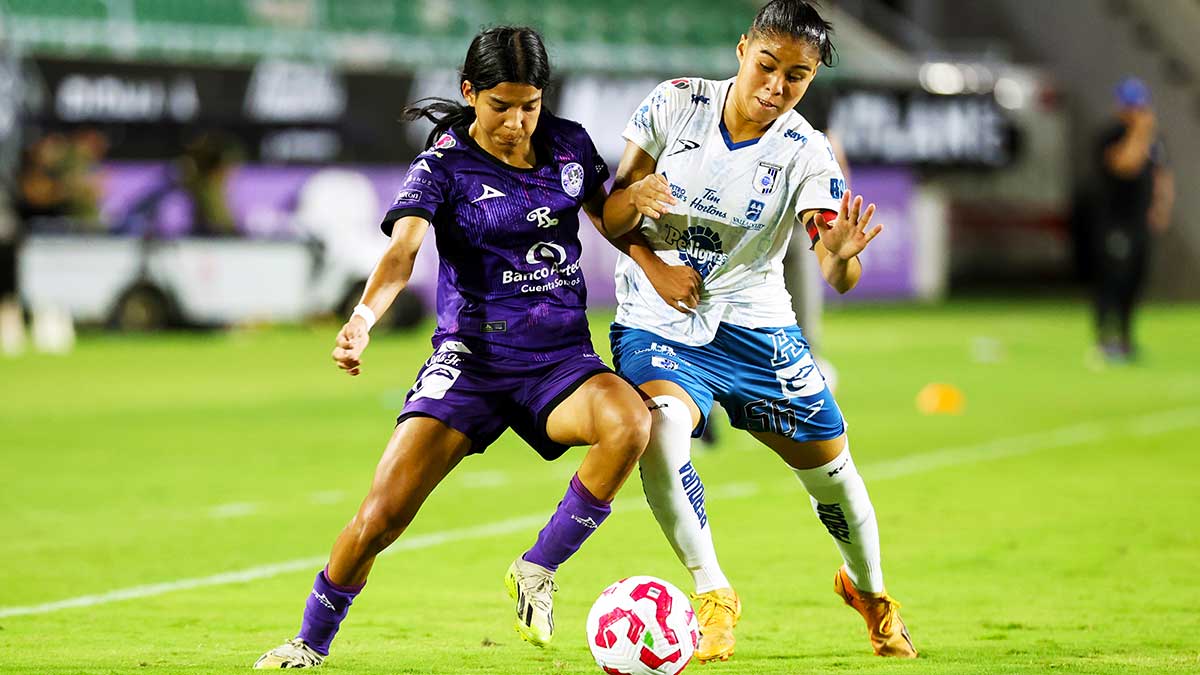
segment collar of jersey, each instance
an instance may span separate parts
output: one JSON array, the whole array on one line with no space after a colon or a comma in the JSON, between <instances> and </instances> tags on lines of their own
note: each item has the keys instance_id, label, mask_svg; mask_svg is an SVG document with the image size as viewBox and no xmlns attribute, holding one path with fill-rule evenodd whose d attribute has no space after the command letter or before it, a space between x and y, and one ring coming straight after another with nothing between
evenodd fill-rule
<instances>
[{"instance_id":1,"label":"collar of jersey","mask_svg":"<svg viewBox=\"0 0 1200 675\"><path fill-rule=\"evenodd\" d=\"M457 136L466 144L485 159L499 167L511 171L521 173L535 173L546 166L545 158L546 154L540 147L538 129L535 129L531 142L535 155L535 165L529 168L516 167L506 163L480 146L474 138L469 135L469 125L461 125L453 128Z\"/></svg>"},{"instance_id":2,"label":"collar of jersey","mask_svg":"<svg viewBox=\"0 0 1200 675\"><path fill-rule=\"evenodd\" d=\"M735 150L751 146L757 144L763 136L756 137L739 142L733 142L730 134L723 120L723 113L719 123L719 128L725 144L730 151ZM765 136L765 131L763 135Z\"/></svg>"},{"instance_id":3,"label":"collar of jersey","mask_svg":"<svg viewBox=\"0 0 1200 675\"><path fill-rule=\"evenodd\" d=\"M719 114L719 128L726 147L731 151L755 145L774 127L774 121L761 136L760 136L736 143L733 142L729 131L724 123L723 114L725 102L732 91L733 85L733 79L730 79L728 87L722 100L722 105Z\"/></svg>"}]
</instances>

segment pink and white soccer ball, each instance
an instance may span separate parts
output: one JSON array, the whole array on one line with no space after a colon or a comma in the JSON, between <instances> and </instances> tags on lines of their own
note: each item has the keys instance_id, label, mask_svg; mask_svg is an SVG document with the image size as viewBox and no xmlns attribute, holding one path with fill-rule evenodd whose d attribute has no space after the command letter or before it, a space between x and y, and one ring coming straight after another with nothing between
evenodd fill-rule
<instances>
[{"instance_id":1,"label":"pink and white soccer ball","mask_svg":"<svg viewBox=\"0 0 1200 675\"><path fill-rule=\"evenodd\" d=\"M587 637L590 650L600 668L611 675L675 675L684 670L698 645L699 633L697 621L687 595L667 581L648 576L633 576L615 583L603 591L592 607L587 619Z\"/></svg>"}]
</instances>

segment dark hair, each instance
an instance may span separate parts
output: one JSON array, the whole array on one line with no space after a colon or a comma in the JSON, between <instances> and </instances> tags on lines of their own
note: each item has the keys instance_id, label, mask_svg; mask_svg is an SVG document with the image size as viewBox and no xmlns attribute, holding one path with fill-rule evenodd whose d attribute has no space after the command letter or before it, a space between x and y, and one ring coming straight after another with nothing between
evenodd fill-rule
<instances>
[{"instance_id":1,"label":"dark hair","mask_svg":"<svg viewBox=\"0 0 1200 675\"><path fill-rule=\"evenodd\" d=\"M521 26L498 26L481 31L472 41L460 73L460 86L463 81L470 81L476 93L486 90L505 82L527 84L544 90L551 79L549 60L540 34L532 28ZM447 98L429 97L417 101L404 109L402 117L409 122L423 117L432 121L436 124L426 141L426 147L431 146L436 138L453 126L474 121L475 109Z\"/></svg>"},{"instance_id":2,"label":"dark hair","mask_svg":"<svg viewBox=\"0 0 1200 675\"><path fill-rule=\"evenodd\" d=\"M756 15L749 31L750 39L766 37L789 37L805 41L818 50L821 64L833 67L836 53L830 38L833 31L832 24L822 18L812 4L804 0L773 0L760 9Z\"/></svg>"}]
</instances>

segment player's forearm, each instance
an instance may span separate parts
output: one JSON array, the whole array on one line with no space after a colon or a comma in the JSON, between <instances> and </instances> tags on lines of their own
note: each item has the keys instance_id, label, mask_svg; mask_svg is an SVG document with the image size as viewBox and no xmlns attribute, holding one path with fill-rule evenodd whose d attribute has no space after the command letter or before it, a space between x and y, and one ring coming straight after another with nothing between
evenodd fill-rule
<instances>
[{"instance_id":1,"label":"player's forearm","mask_svg":"<svg viewBox=\"0 0 1200 675\"><path fill-rule=\"evenodd\" d=\"M641 215L633 202L631 190L627 187L615 190L610 194L604 205L603 214L604 230L609 239L616 243L617 239L633 230L640 221Z\"/></svg>"},{"instance_id":2,"label":"player's forearm","mask_svg":"<svg viewBox=\"0 0 1200 675\"><path fill-rule=\"evenodd\" d=\"M1122 177L1133 177L1140 173L1150 158L1150 149L1154 139L1151 134L1138 131L1129 131L1125 137L1111 148L1106 157L1108 168L1114 173Z\"/></svg>"},{"instance_id":3,"label":"player's forearm","mask_svg":"<svg viewBox=\"0 0 1200 675\"><path fill-rule=\"evenodd\" d=\"M644 235L637 229L631 229L622 235L609 241L621 252L630 257L648 276L658 266L667 264L657 255Z\"/></svg>"},{"instance_id":4,"label":"player's forearm","mask_svg":"<svg viewBox=\"0 0 1200 675\"><path fill-rule=\"evenodd\" d=\"M368 279L360 302L370 307L376 317L382 317L401 291L405 289L412 273L416 255L409 255L405 252L397 252L389 249L380 260Z\"/></svg>"},{"instance_id":5,"label":"player's forearm","mask_svg":"<svg viewBox=\"0 0 1200 675\"><path fill-rule=\"evenodd\" d=\"M823 277L830 286L842 294L851 290L857 285L862 273L862 268L857 256L847 261L834 255L828 254L821 261L821 272Z\"/></svg>"}]
</instances>

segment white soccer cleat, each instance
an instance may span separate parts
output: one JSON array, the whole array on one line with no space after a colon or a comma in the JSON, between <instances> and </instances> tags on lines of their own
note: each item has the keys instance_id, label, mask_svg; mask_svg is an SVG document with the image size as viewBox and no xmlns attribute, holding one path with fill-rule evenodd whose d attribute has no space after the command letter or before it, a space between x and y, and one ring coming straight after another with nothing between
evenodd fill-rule
<instances>
[{"instance_id":1,"label":"white soccer cleat","mask_svg":"<svg viewBox=\"0 0 1200 675\"><path fill-rule=\"evenodd\" d=\"M554 572L518 557L509 568L505 578L505 584L510 597L516 601L516 613L515 628L524 640L538 647L545 647L551 642L553 634L553 593L559 589L554 581Z\"/></svg>"},{"instance_id":2,"label":"white soccer cleat","mask_svg":"<svg viewBox=\"0 0 1200 675\"><path fill-rule=\"evenodd\" d=\"M256 661L253 667L257 669L306 668L314 668L320 666L323 662L325 657L315 651L302 639L298 637L290 640L266 653Z\"/></svg>"}]
</instances>

